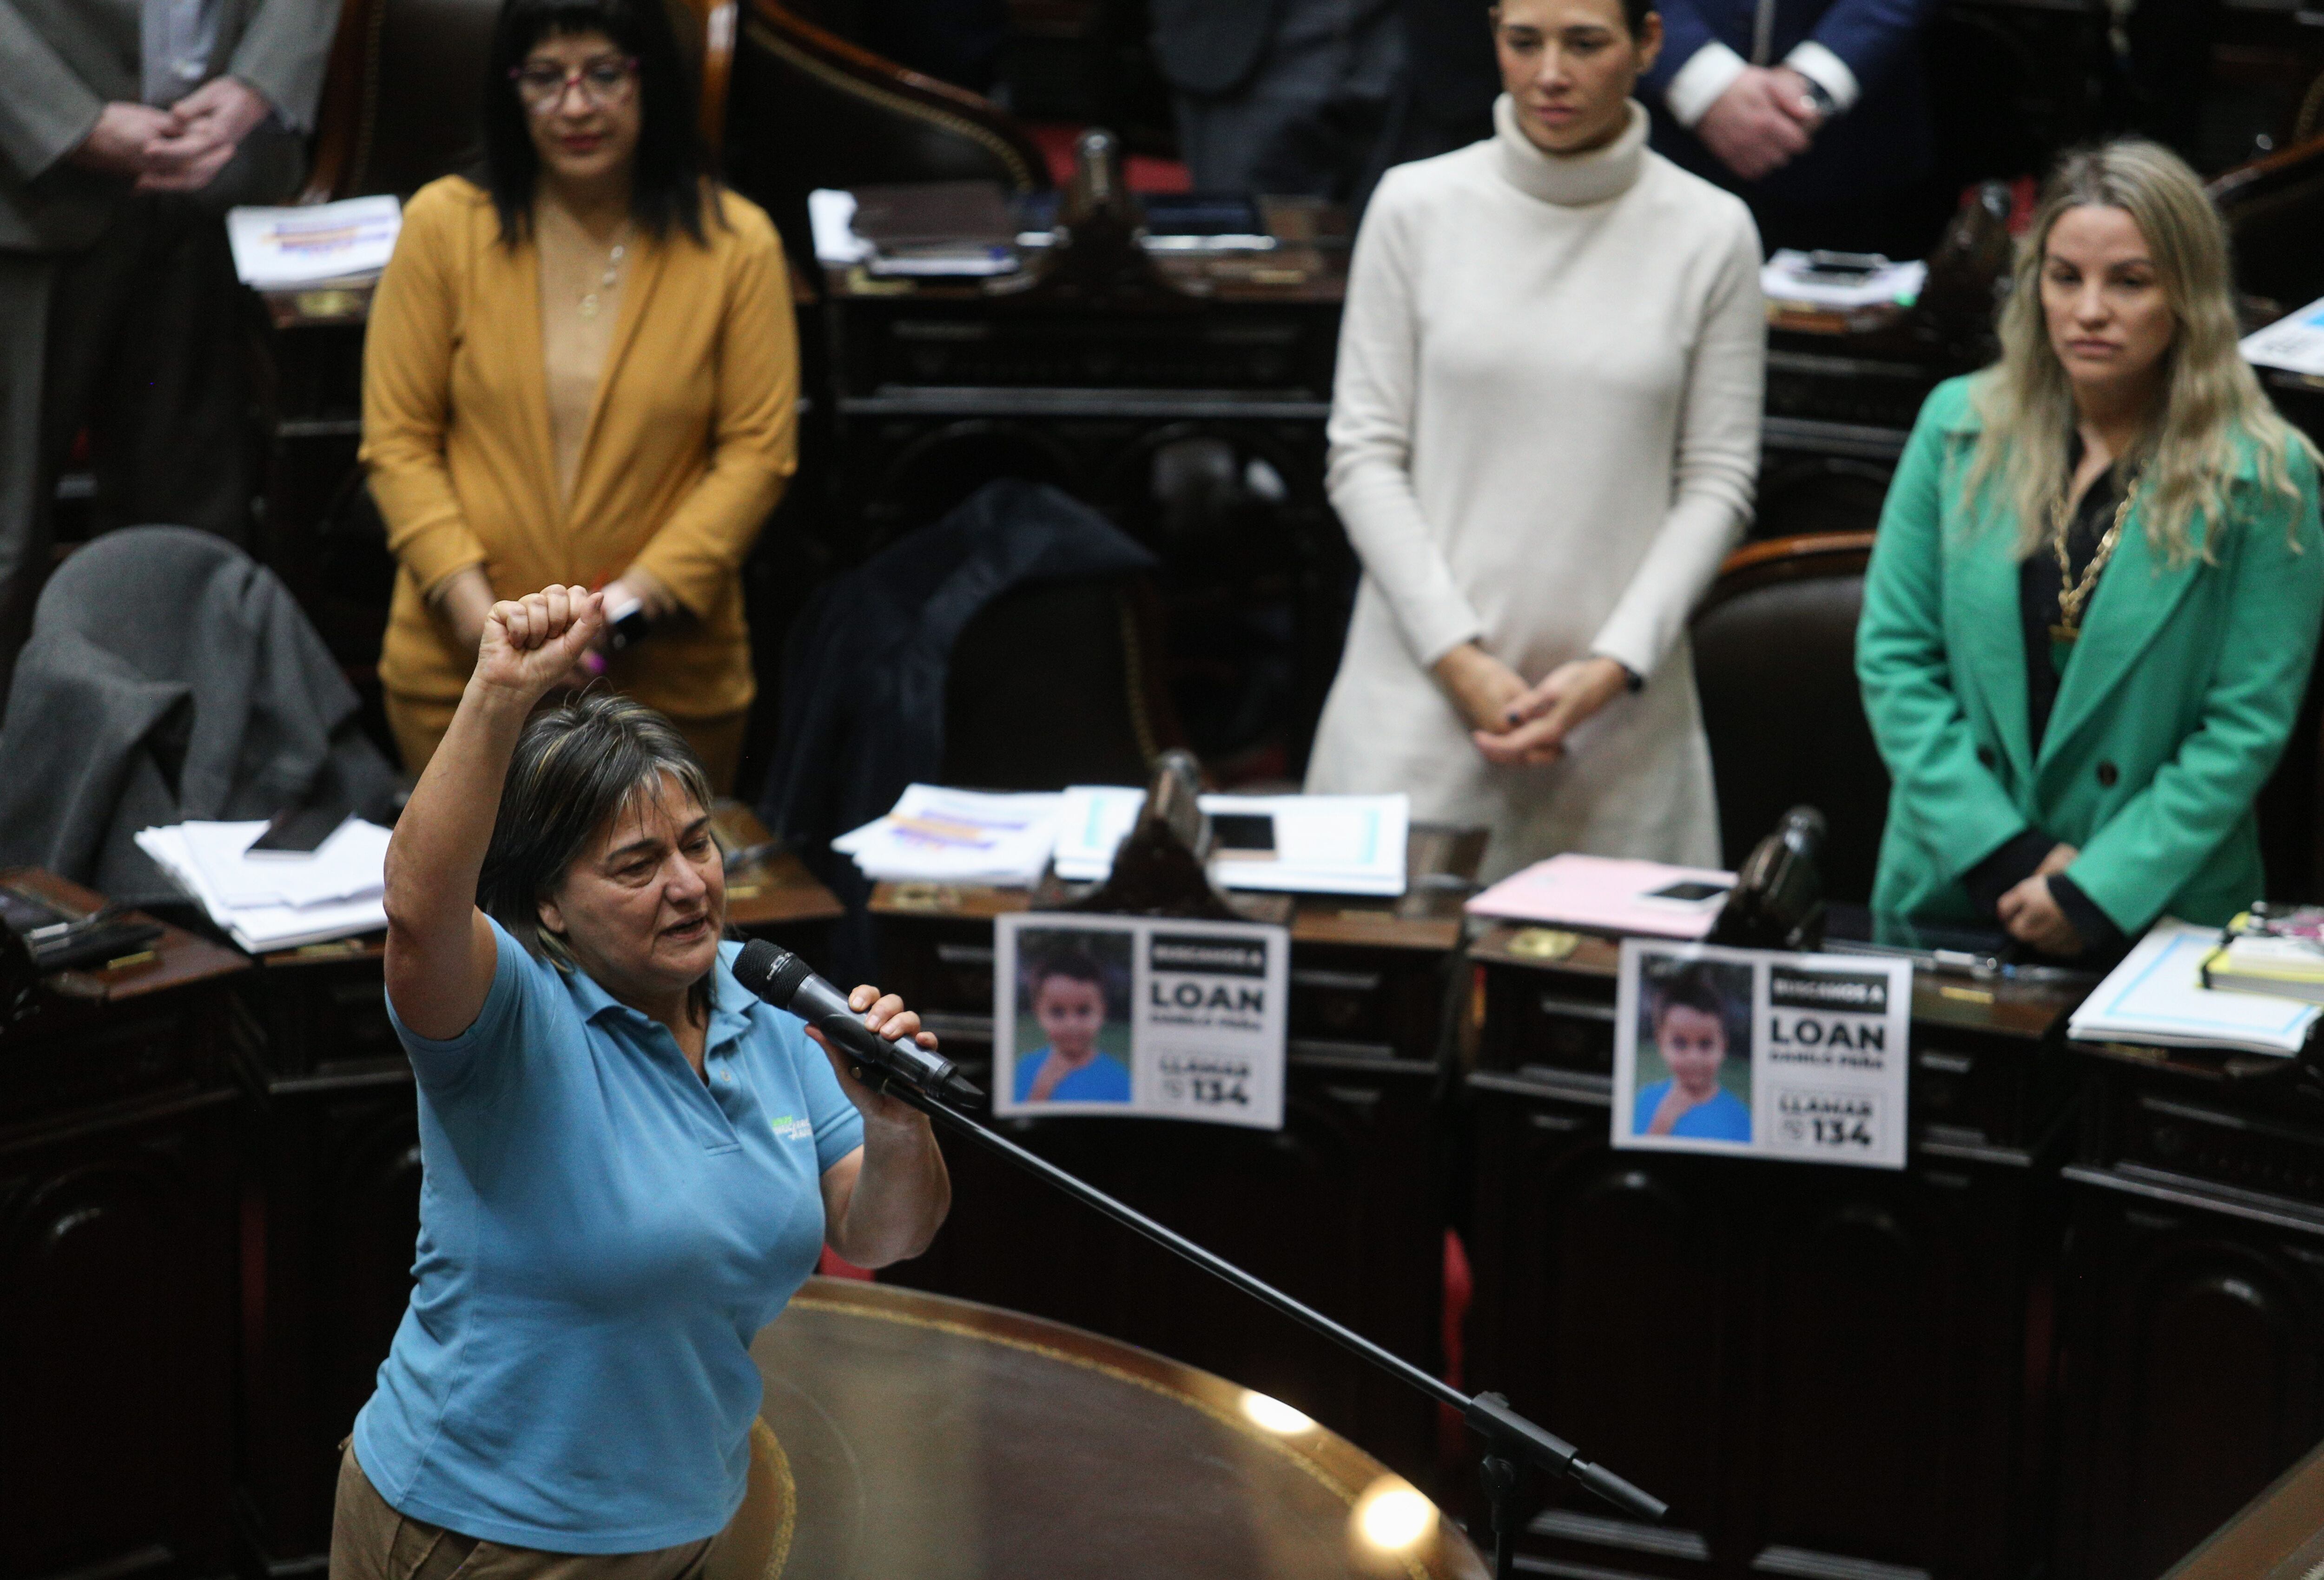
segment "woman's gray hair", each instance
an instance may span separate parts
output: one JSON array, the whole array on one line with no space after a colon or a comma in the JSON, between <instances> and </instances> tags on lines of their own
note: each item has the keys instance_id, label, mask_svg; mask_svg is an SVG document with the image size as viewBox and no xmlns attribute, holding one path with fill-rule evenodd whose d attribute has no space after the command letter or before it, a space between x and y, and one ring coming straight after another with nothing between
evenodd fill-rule
<instances>
[{"instance_id":1,"label":"woman's gray hair","mask_svg":"<svg viewBox=\"0 0 2324 1580\"><path fill-rule=\"evenodd\" d=\"M669 718L629 697L595 693L529 718L514 749L478 883L476 905L534 954L567 971L576 969L562 938L540 927L539 904L559 890L568 870L605 826L643 798L659 800L667 775L706 812L714 800L705 767Z\"/></svg>"}]
</instances>

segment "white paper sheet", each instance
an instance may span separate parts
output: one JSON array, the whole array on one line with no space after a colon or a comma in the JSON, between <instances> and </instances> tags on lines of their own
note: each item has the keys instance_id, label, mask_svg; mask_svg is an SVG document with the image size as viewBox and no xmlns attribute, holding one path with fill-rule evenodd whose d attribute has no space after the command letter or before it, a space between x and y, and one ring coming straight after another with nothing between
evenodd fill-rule
<instances>
[{"instance_id":1,"label":"white paper sheet","mask_svg":"<svg viewBox=\"0 0 2324 1580\"><path fill-rule=\"evenodd\" d=\"M2324 299L2319 299L2273 324L2246 337L2240 344L2244 356L2250 363L2310 375L2324 375Z\"/></svg>"},{"instance_id":2,"label":"white paper sheet","mask_svg":"<svg viewBox=\"0 0 2324 1580\"><path fill-rule=\"evenodd\" d=\"M2319 1006L2294 999L2203 988L2200 965L2218 940L2218 930L2167 918L2159 921L2069 1019L2069 1036L2079 1040L2126 1042L2292 1056L2299 1053L2319 1014Z\"/></svg>"},{"instance_id":3,"label":"white paper sheet","mask_svg":"<svg viewBox=\"0 0 2324 1580\"><path fill-rule=\"evenodd\" d=\"M279 905L234 906L211 891L180 826L144 829L135 835L136 843L246 951L258 953L382 930L387 924L381 896L302 906Z\"/></svg>"},{"instance_id":4,"label":"white paper sheet","mask_svg":"<svg viewBox=\"0 0 2324 1580\"><path fill-rule=\"evenodd\" d=\"M918 784L908 786L890 813L833 840L833 849L852 857L867 877L876 880L1029 885L1038 880L1049 862L1060 796L1054 793L979 793Z\"/></svg>"},{"instance_id":5,"label":"white paper sheet","mask_svg":"<svg viewBox=\"0 0 2324 1580\"><path fill-rule=\"evenodd\" d=\"M230 209L226 219L238 278L255 289L281 289L334 280L375 276L385 268L400 232L401 208L397 197L381 194L326 204L283 207L244 207Z\"/></svg>"},{"instance_id":6,"label":"white paper sheet","mask_svg":"<svg viewBox=\"0 0 2324 1580\"><path fill-rule=\"evenodd\" d=\"M1406 887L1406 856L1409 828L1409 799L1404 795L1357 796L1251 796L1215 794L1201 796L1199 805L1209 815L1262 815L1272 820L1275 849L1271 853L1213 852L1210 873L1222 886L1252 890L1400 896ZM1144 791L1119 786L1072 786L1065 791L1058 815L1055 865L1058 877L1072 881L1100 881L1110 872L1114 851L1143 810Z\"/></svg>"}]
</instances>

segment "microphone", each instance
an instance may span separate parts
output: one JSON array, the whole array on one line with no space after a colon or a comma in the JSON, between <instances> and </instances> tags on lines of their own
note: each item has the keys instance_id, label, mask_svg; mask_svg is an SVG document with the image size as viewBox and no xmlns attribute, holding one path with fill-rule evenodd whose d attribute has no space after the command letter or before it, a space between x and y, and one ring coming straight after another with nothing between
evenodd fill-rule
<instances>
[{"instance_id":1,"label":"microphone","mask_svg":"<svg viewBox=\"0 0 2324 1580\"><path fill-rule=\"evenodd\" d=\"M1781 950L1812 950L1821 943L1824 897L1817 861L1826 831L1825 820L1815 807L1800 804L1785 813L1775 831L1762 840L1750 854L1706 941L1714 944Z\"/></svg>"},{"instance_id":2,"label":"microphone","mask_svg":"<svg viewBox=\"0 0 2324 1580\"><path fill-rule=\"evenodd\" d=\"M767 1003L791 1012L819 1031L844 1055L921 1092L962 1101L982 1095L962 1077L950 1061L908 1039L890 1040L867 1027L840 990L816 974L800 957L761 939L747 942L733 963L733 973L741 984Z\"/></svg>"}]
</instances>

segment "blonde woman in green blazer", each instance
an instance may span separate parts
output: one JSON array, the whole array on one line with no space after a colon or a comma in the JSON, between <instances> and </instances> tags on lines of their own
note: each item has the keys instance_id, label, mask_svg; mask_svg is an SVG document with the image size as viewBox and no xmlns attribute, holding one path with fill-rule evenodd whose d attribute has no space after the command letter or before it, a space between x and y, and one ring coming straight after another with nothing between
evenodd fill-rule
<instances>
[{"instance_id":1,"label":"blonde woman in green blazer","mask_svg":"<svg viewBox=\"0 0 2324 1580\"><path fill-rule=\"evenodd\" d=\"M1938 387L1925 404L1888 495L1868 574L1856 657L1870 722L1894 782L1874 898L1876 910L1941 921L1988 921L2046 955L2070 958L2112 953L2163 914L2218 923L2264 893L2254 801L2286 744L2324 618L2324 557L2313 449L2276 416L2237 350L2224 230L2191 170L2153 143L2121 142L2070 157L2053 177L2023 246L1994 368Z\"/></svg>"}]
</instances>

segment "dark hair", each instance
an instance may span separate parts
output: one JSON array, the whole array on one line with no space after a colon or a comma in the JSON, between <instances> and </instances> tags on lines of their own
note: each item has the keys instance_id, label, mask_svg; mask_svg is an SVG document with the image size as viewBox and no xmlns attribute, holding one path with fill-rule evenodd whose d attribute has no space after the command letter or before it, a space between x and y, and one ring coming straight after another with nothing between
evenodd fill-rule
<instances>
[{"instance_id":1,"label":"dark hair","mask_svg":"<svg viewBox=\"0 0 2324 1580\"><path fill-rule=\"evenodd\" d=\"M1650 1019L1657 1024L1669 1010L1682 1006L1719 1018L1724 1025L1728 1012L1727 999L1717 985L1710 964L1696 960L1683 966L1656 981Z\"/></svg>"},{"instance_id":2,"label":"dark hair","mask_svg":"<svg viewBox=\"0 0 2324 1580\"><path fill-rule=\"evenodd\" d=\"M533 954L568 972L576 967L562 938L540 927L539 904L560 886L569 868L606 825L642 798L659 798L667 774L706 812L714 800L706 770L683 737L666 716L623 695L594 693L527 720L514 749L490 842L479 876L476 904ZM696 1011L708 1006L708 975L695 988Z\"/></svg>"},{"instance_id":3,"label":"dark hair","mask_svg":"<svg viewBox=\"0 0 2324 1580\"><path fill-rule=\"evenodd\" d=\"M1105 985L1102 969L1087 952L1077 947L1068 947L1039 957L1034 962L1029 977L1030 991L1036 997L1048 979L1059 977L1095 986L1103 996Z\"/></svg>"},{"instance_id":4,"label":"dark hair","mask_svg":"<svg viewBox=\"0 0 2324 1580\"><path fill-rule=\"evenodd\" d=\"M1619 0L1627 32L1635 40L1642 31L1646 19L1658 9L1654 0ZM1497 24L1501 6L1497 3L1489 6L1489 14Z\"/></svg>"},{"instance_id":5,"label":"dark hair","mask_svg":"<svg viewBox=\"0 0 2324 1580\"><path fill-rule=\"evenodd\" d=\"M529 115L510 78L543 38L600 32L638 62L641 128L632 171L631 209L636 225L659 240L675 225L698 243L704 240L702 211L711 169L697 127L696 91L691 69L681 55L664 0L505 0L496 23L486 70L484 122L484 178L501 222L503 240L512 245L530 230L540 160L529 130Z\"/></svg>"}]
</instances>

